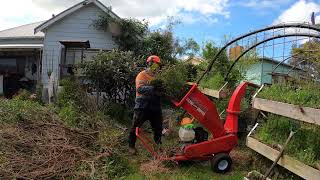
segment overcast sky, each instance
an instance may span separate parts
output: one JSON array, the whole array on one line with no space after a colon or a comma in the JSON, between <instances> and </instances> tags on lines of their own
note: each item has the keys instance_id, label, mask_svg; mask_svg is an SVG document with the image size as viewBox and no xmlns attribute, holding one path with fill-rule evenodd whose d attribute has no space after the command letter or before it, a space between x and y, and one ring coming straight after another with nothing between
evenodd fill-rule
<instances>
[{"instance_id":1,"label":"overcast sky","mask_svg":"<svg viewBox=\"0 0 320 180\"><path fill-rule=\"evenodd\" d=\"M192 37L199 41L213 40L218 41L222 39L223 35L230 35L235 36L262 27L281 22L295 22L310 21L310 16L313 11L317 16L317 22L320 22L320 0L310 0L100 0L107 6L112 6L112 10L121 17L129 17L148 20L153 28L161 27L168 16L173 16L182 22L176 29L176 35L180 37ZM0 0L0 30L29 23L45 20L73 5L82 0Z\"/></svg>"}]
</instances>

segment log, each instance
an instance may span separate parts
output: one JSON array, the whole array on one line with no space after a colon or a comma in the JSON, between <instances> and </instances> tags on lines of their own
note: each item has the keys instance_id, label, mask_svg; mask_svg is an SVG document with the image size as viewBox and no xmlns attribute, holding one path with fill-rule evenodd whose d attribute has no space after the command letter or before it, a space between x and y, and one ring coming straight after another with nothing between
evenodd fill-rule
<instances>
[{"instance_id":1,"label":"log","mask_svg":"<svg viewBox=\"0 0 320 180\"><path fill-rule=\"evenodd\" d=\"M305 179L312 180L316 180L320 179L320 171L301 162L289 156L285 155L283 155L278 162L279 165L285 168L299 176ZM262 143L255 139L251 137L247 137L247 140L246 145L250 148L269 159L273 161L276 159L280 152L272 148L267 145Z\"/></svg>"},{"instance_id":2,"label":"log","mask_svg":"<svg viewBox=\"0 0 320 180\"><path fill-rule=\"evenodd\" d=\"M253 108L283 116L302 121L313 124L320 125L320 109L318 109L307 107L302 107L298 105L296 105L280 102L264 99L255 97L253 100Z\"/></svg>"}]
</instances>

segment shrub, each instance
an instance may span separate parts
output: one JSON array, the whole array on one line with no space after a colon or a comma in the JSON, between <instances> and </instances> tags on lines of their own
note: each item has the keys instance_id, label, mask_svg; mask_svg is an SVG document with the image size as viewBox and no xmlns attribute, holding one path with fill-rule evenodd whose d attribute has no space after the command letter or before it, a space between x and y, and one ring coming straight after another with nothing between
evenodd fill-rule
<instances>
[{"instance_id":1,"label":"shrub","mask_svg":"<svg viewBox=\"0 0 320 180\"><path fill-rule=\"evenodd\" d=\"M81 86L77 79L74 77L69 77L71 78L66 78L61 80L60 83L61 87L62 85L63 87L62 91L58 94L58 101L57 103L60 108L62 108L66 106L69 106L70 101L71 102L75 105L77 109L85 111L87 107L86 101L86 97L87 95L85 91Z\"/></svg>"},{"instance_id":2,"label":"shrub","mask_svg":"<svg viewBox=\"0 0 320 180\"><path fill-rule=\"evenodd\" d=\"M134 57L132 52L127 52L116 50L112 50L114 51L108 52L100 53L91 61L83 63L81 66L87 79L89 80L93 89L97 92L103 92L107 101L110 102L123 104L128 106L134 104L135 90L135 78L140 70L136 65L138 59Z\"/></svg>"},{"instance_id":3,"label":"shrub","mask_svg":"<svg viewBox=\"0 0 320 180\"><path fill-rule=\"evenodd\" d=\"M163 81L163 84L166 90L166 95L167 95L171 98L176 99L174 100L179 100L185 95L188 90L188 86L186 84L188 80L188 75L187 68L186 64L182 63L175 63L177 64L167 66L163 69L161 71L157 76L155 80L155 81L159 80Z\"/></svg>"},{"instance_id":4,"label":"shrub","mask_svg":"<svg viewBox=\"0 0 320 180\"><path fill-rule=\"evenodd\" d=\"M125 124L129 124L130 120L133 115L133 111L132 108L129 108L123 105L115 103L111 103L107 105L106 104L105 110L104 112L113 119L121 123Z\"/></svg>"}]
</instances>

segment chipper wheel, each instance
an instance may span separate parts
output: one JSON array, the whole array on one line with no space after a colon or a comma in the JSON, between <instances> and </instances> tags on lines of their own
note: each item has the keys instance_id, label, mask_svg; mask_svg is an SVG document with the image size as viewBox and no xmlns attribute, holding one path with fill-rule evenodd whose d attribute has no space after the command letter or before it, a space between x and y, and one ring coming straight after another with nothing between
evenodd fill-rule
<instances>
[{"instance_id":1,"label":"chipper wheel","mask_svg":"<svg viewBox=\"0 0 320 180\"><path fill-rule=\"evenodd\" d=\"M214 156L210 161L211 167L211 168L214 172L221 173L225 173L229 171L231 169L232 161L231 156L230 158L229 154L224 153L220 153L215 155Z\"/></svg>"}]
</instances>

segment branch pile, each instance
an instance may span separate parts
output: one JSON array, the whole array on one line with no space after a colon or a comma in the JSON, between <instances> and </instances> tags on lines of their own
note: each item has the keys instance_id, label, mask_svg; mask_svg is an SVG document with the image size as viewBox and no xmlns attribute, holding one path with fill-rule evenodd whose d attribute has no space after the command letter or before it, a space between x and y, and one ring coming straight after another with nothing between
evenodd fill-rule
<instances>
[{"instance_id":1,"label":"branch pile","mask_svg":"<svg viewBox=\"0 0 320 180\"><path fill-rule=\"evenodd\" d=\"M86 177L94 175L94 164L100 159L110 155L110 151L99 152L98 136L98 132L86 132L76 129L72 129L65 126L59 119L57 115L48 108L38 106L34 103L15 101L0 101L0 113L8 116L6 118L2 116L0 128L0 179L10 179L14 178L31 179L63 179L67 177ZM80 172L78 167L85 163L92 168L84 172ZM5 119L12 120L6 123ZM33 112L37 108L37 113Z\"/></svg>"}]
</instances>

